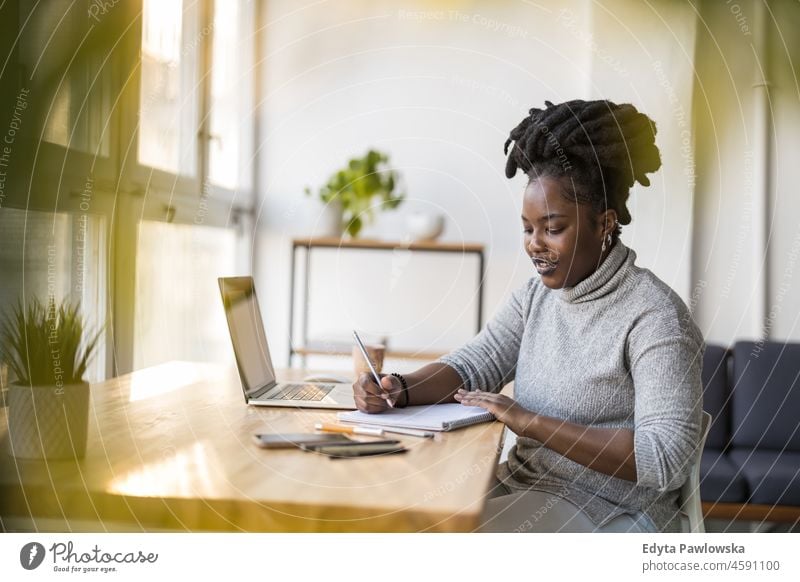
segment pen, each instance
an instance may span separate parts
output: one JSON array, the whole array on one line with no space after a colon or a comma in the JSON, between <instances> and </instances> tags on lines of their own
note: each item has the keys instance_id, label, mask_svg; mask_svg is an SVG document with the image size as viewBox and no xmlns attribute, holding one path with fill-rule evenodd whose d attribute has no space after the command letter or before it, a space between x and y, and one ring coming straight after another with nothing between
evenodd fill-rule
<instances>
[{"instance_id":1,"label":"pen","mask_svg":"<svg viewBox=\"0 0 800 582\"><path fill-rule=\"evenodd\" d=\"M383 436L384 431L380 428L364 427L358 426L350 427L325 423L315 423L315 429L326 432L352 434L375 436Z\"/></svg>"},{"instance_id":2,"label":"pen","mask_svg":"<svg viewBox=\"0 0 800 582\"><path fill-rule=\"evenodd\" d=\"M362 354L379 388L383 390L381 383L380 378L375 369L369 357L365 347L357 333L356 330L353 330L353 335ZM385 399L390 408L394 408L394 404L392 401L390 395Z\"/></svg>"},{"instance_id":3,"label":"pen","mask_svg":"<svg viewBox=\"0 0 800 582\"><path fill-rule=\"evenodd\" d=\"M424 438L435 438L435 433L433 432L415 429L397 427L381 426L377 428L385 433L393 433L406 435L419 437Z\"/></svg>"}]
</instances>

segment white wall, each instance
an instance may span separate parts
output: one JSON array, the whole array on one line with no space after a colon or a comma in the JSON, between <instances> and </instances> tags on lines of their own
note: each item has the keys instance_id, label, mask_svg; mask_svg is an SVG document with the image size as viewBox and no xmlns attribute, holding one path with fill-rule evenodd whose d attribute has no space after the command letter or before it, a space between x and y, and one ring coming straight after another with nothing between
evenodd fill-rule
<instances>
[{"instance_id":1,"label":"white wall","mask_svg":"<svg viewBox=\"0 0 800 582\"><path fill-rule=\"evenodd\" d=\"M795 2L773 0L768 35L770 40L767 70L771 84L772 159L766 222L769 243L766 249L759 241L757 225L765 195L756 170L759 151L756 133L755 83L759 76L754 53L755 14L753 2L723 3L704 2L697 44L698 61L695 100L698 175L694 222L694 279L697 292L695 316L709 341L727 345L738 339L757 339L765 336L778 340L799 340L798 317L800 310L800 290L795 272L800 252L800 202L795 192L800 173L796 160L800 151L797 59L800 54L800 9ZM761 306L760 294L764 288L768 280L766 300Z\"/></svg>"},{"instance_id":2,"label":"white wall","mask_svg":"<svg viewBox=\"0 0 800 582\"><path fill-rule=\"evenodd\" d=\"M752 62L748 41L729 3L705 2L699 16L692 4L662 0L641 3L633 0L506 2L405 2L349 0L317 3L267 0L259 119L261 136L258 232L256 271L272 346L278 365L285 365L288 333L289 253L291 237L312 234L319 207L301 193L306 186L318 187L342 163L372 146L387 151L404 178L409 200L362 232L364 237L403 238L405 214L414 209L438 210L448 217L443 241L483 242L488 248L485 316L490 316L512 290L534 274L522 253L519 214L524 177L505 180L502 146L509 131L531 107L576 98L604 98L633 103L656 121L664 165L648 188L634 187L629 204L634 222L624 229L623 240L638 251L639 261L671 285L693 309L709 340L728 343L749 330L736 320L747 320L748 296L759 275L747 248L747 161L743 141L749 119ZM450 349L472 336L473 264L467 261L437 261L399 254L371 258L335 253L317 257L311 305L318 333L354 327L376 334L389 334L395 346ZM792 69L785 63L775 77L776 113L780 179L774 181L775 226L770 258L773 291L790 281L782 272L794 270L792 242L798 238L796 200L790 187L795 173L797 94ZM797 6L788 1L773 3L783 23L784 61L797 54ZM783 292L783 315L773 324L773 334L797 333L788 313L798 313L797 293Z\"/></svg>"},{"instance_id":3,"label":"white wall","mask_svg":"<svg viewBox=\"0 0 800 582\"><path fill-rule=\"evenodd\" d=\"M692 220L695 171L691 140L692 98L696 20L692 5L682 2L633 2L629 0L607 0L592 4L591 30L593 37L592 54L591 97L632 103L656 121L657 131L656 142L661 152L662 168L650 176L651 185L647 188L635 183L627 203L632 217L631 224L623 228L623 240L636 251L639 265L649 268L666 282L688 303L691 285Z\"/></svg>"},{"instance_id":4,"label":"white wall","mask_svg":"<svg viewBox=\"0 0 800 582\"><path fill-rule=\"evenodd\" d=\"M484 243L487 249L486 315L490 315L506 295L533 274L522 252L519 218L524 177L509 181L504 176L503 142L530 106L542 106L545 99L557 101L586 96L589 55L580 43L564 43L555 2L545 2L543 8L517 2L479 3L331 2L305 7L293 2L268 2L261 123L262 147L260 154L262 208L258 220L258 272L273 351L285 362L288 312L290 237L312 233L318 207L302 194L305 185L317 187L343 162L373 146L391 153L393 164L404 176L408 198L398 210L384 214L362 235L391 239L404 236L404 216L413 209L435 209L446 214L447 224L442 240ZM339 308L327 323L332 329L341 322L369 332L391 334L394 346L451 349L472 337L474 263L395 256L371 262L334 253L335 260L321 258L315 270L314 296L319 307L327 298ZM560 2L585 23L588 12L586 2ZM417 307L418 298L436 299Z\"/></svg>"},{"instance_id":5,"label":"white wall","mask_svg":"<svg viewBox=\"0 0 800 582\"><path fill-rule=\"evenodd\" d=\"M771 340L800 340L800 259L800 197L797 192L800 178L800 90L800 6L795 2L781 0L773 3L772 8L775 20L770 38L771 79L773 83L771 97L774 107L773 177L770 190L770 213L769 281L765 327Z\"/></svg>"}]
</instances>

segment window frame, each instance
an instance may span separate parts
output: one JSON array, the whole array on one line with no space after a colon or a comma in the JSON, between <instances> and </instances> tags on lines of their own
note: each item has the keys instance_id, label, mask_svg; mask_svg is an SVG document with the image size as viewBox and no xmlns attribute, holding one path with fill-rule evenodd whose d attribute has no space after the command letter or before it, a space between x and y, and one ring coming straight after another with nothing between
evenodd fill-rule
<instances>
[{"instance_id":1,"label":"window frame","mask_svg":"<svg viewBox=\"0 0 800 582\"><path fill-rule=\"evenodd\" d=\"M174 174L140 164L138 159L139 141L138 119L141 97L142 0L138 0L138 10L134 35L135 42L129 46L128 57L134 68L130 83L125 87L124 104L120 118L119 144L120 164L118 192L122 189L124 194L115 205L113 247L113 278L109 286L113 298L112 317L115 323L114 345L109 358L111 375L119 375L133 371L135 325L136 239L140 220L162 220L169 223L190 224L237 229L237 263L244 272L252 261L252 245L246 243L245 235L252 226L254 213L254 186L256 178L255 165L251 162L250 188L244 193L211 184L208 177L210 107L211 103L211 66L213 34L196 34L199 99L197 104L196 169L194 177ZM199 19L195 29L201 31L213 22L213 0L197 0ZM254 64L258 62L257 56L259 28L255 17L258 11L253 7L254 18L250 20ZM249 100L256 104L257 77L254 66L251 76ZM257 130L254 123L250 152L242 152L254 161ZM123 143L123 136L131 136L127 143ZM242 1L243 7L252 4Z\"/></svg>"},{"instance_id":2,"label":"window frame","mask_svg":"<svg viewBox=\"0 0 800 582\"><path fill-rule=\"evenodd\" d=\"M92 58L94 49L105 46L104 37L113 39L101 61L101 66L94 71L78 111L90 107L90 91L104 81L103 74L107 74L110 82L110 104L107 118L95 117L94 122L103 127L103 133L108 135L108 155L104 155L97 149L93 152L85 151L44 140L45 124L40 125L34 142L28 140L27 145L34 157L31 173L34 178L52 183L54 179L62 192L82 190L87 176L91 175L96 180L105 182L106 187L113 183L119 167L119 152L115 142L120 130L119 121L124 91L126 64L129 60L129 46L136 29L135 12L130 5L122 4L118 10L112 11L96 24L90 24L85 30L81 29L85 34L74 53L58 76L57 80L36 87L36 91L46 93L50 98L44 105L48 119L51 114L60 90L67 83L74 83L71 72L79 73L82 59ZM59 204L57 210L68 210L71 206ZM70 127L70 141L74 135L77 127ZM71 16L70 24L74 26L78 18ZM80 12L80 4L76 3L72 9ZM89 115L95 116L96 112L88 108ZM86 9L92 2L85 0ZM28 82L34 82L32 75Z\"/></svg>"},{"instance_id":3,"label":"window frame","mask_svg":"<svg viewBox=\"0 0 800 582\"><path fill-rule=\"evenodd\" d=\"M99 45L104 56L86 88L80 107L88 107L88 115L97 115L96 122L102 124L108 136L108 156L100 155L99 148L93 153L46 141L44 122L21 146L19 154L31 152L30 172L16 178L14 195L6 198L4 206L25 210L80 213L86 212L83 195L88 178L92 178L91 214L104 216L101 244L105 246L103 264L98 266L105 306L105 376L111 377L133 371L137 232L140 220L160 220L184 224L201 223L205 226L237 229L237 264L245 273L252 263L253 247L244 237L254 223L255 205L257 123L252 123L253 131L246 141L250 150L240 152L249 169L249 185L244 189L230 189L212 184L208 178L211 93L211 67L213 34L195 34L191 42L197 42L197 113L194 126L195 170L193 177L174 174L140 164L138 158L139 133L138 120L141 103L143 0L111 5L96 24L91 18L78 34L84 35L71 59L55 67L52 80L36 88L49 99L37 111L52 110L62 84L72 82L69 66L81 66L80 57L93 54ZM252 14L252 18L240 18L249 28L253 68L249 73L248 101L253 104L248 113L254 120L258 82L257 71L261 8L252 2L241 0L241 6ZM106 82L102 74L110 75L111 94L106 120L91 105L91 92L97 82ZM213 23L214 0L182 0L196 5L197 20L193 29L200 32ZM94 4L91 0L79 0L73 8L77 15ZM27 20L20 18L17 31L24 34ZM24 73L25 65L17 46L20 72ZM40 191L54 193L50 196L31 196ZM80 126L74 126L70 117L71 137Z\"/></svg>"}]
</instances>

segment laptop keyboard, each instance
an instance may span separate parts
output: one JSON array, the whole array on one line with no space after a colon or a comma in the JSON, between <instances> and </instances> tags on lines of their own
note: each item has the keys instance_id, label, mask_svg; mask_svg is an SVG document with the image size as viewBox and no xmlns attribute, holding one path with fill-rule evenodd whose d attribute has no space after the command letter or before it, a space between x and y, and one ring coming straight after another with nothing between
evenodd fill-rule
<instances>
[{"instance_id":1,"label":"laptop keyboard","mask_svg":"<svg viewBox=\"0 0 800 582\"><path fill-rule=\"evenodd\" d=\"M290 400L313 401L321 401L335 386L331 384L287 384L278 392L274 395L270 397L270 400Z\"/></svg>"}]
</instances>

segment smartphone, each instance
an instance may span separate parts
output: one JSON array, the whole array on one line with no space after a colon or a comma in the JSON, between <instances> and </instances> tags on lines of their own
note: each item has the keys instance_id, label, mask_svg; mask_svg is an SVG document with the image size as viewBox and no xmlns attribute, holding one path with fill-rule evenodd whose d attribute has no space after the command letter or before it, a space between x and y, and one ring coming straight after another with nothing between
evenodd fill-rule
<instances>
[{"instance_id":1,"label":"smartphone","mask_svg":"<svg viewBox=\"0 0 800 582\"><path fill-rule=\"evenodd\" d=\"M336 442L310 443L304 443L299 446L306 451L313 452L322 447L336 447L340 446L361 447L369 445L381 445L385 446L390 445L399 445L401 441L394 439L381 439L365 441L351 439L346 440L348 441Z\"/></svg>"},{"instance_id":2,"label":"smartphone","mask_svg":"<svg viewBox=\"0 0 800 582\"><path fill-rule=\"evenodd\" d=\"M253 438L256 445L262 448L271 449L300 448L306 445L321 445L325 444L332 445L336 444L341 445L356 442L346 434L332 433L292 433L288 434L255 434Z\"/></svg>"},{"instance_id":3,"label":"smartphone","mask_svg":"<svg viewBox=\"0 0 800 582\"><path fill-rule=\"evenodd\" d=\"M307 450L328 456L332 459L351 458L366 456L385 455L405 452L407 449L398 442L393 443L391 442L378 442L362 443L346 445L319 445Z\"/></svg>"}]
</instances>

